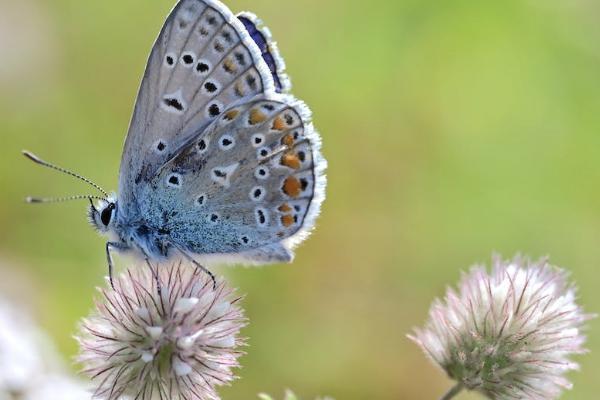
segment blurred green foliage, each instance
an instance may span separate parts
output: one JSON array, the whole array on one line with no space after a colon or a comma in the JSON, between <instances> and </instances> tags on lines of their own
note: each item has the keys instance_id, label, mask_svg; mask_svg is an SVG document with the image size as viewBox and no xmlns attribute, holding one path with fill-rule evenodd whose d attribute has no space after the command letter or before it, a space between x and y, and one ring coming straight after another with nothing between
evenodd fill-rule
<instances>
[{"instance_id":1,"label":"blurred green foliage","mask_svg":"<svg viewBox=\"0 0 600 400\"><path fill-rule=\"evenodd\" d=\"M296 95L311 105L329 163L328 197L315 233L299 250L294 264L257 269L235 268L220 269L246 296L245 304L251 323L244 333L251 338L240 381L222 393L227 399L247 399L259 392L281 393L284 387L292 387L306 399L323 393L341 399L435 399L451 384L404 336L414 325L423 324L429 304L473 262L487 262L495 250L509 257L520 251L535 258L549 254L553 262L570 269L580 288L581 301L588 311L600 311L600 296L596 288L600 279L600 26L597 22L600 4L592 1L510 0L500 2L391 0L253 0L232 0L227 3L233 11L249 9L258 14L271 29L285 57ZM82 1L0 0L0 128L2 140L0 151L0 267L2 292L30 305L67 357L77 352L72 336L79 318L86 315L106 272L102 240L87 226L83 203L33 207L24 205L21 199L28 194L59 195L90 191L83 184L36 167L21 157L22 147L89 176L106 187L116 188L121 149L147 53L174 0ZM583 372L572 375L576 387L565 399L592 399L600 390L597 372L600 356L599 322L590 323L590 355L580 357Z\"/></svg>"}]
</instances>

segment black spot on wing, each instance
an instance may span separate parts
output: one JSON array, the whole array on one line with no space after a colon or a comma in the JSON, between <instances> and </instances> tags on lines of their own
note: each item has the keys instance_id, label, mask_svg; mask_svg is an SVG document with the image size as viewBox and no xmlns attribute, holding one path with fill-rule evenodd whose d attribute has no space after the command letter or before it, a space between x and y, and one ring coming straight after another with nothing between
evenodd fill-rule
<instances>
[{"instance_id":1,"label":"black spot on wing","mask_svg":"<svg viewBox=\"0 0 600 400\"><path fill-rule=\"evenodd\" d=\"M182 59L185 64L189 65L194 63L194 59L192 55L190 54L185 54Z\"/></svg>"},{"instance_id":2,"label":"black spot on wing","mask_svg":"<svg viewBox=\"0 0 600 400\"><path fill-rule=\"evenodd\" d=\"M176 109L178 111L183 111L184 108L182 104L178 99L174 98L167 98L163 100L166 106L169 107Z\"/></svg>"},{"instance_id":3,"label":"black spot on wing","mask_svg":"<svg viewBox=\"0 0 600 400\"><path fill-rule=\"evenodd\" d=\"M209 106L208 110L211 117L215 117L218 116L221 112L219 107L217 104L213 104Z\"/></svg>"},{"instance_id":4,"label":"black spot on wing","mask_svg":"<svg viewBox=\"0 0 600 400\"><path fill-rule=\"evenodd\" d=\"M214 93L218 89L214 82L210 82L212 81L207 81L204 86L206 90L210 93Z\"/></svg>"},{"instance_id":5,"label":"black spot on wing","mask_svg":"<svg viewBox=\"0 0 600 400\"><path fill-rule=\"evenodd\" d=\"M244 53L239 52L235 52L234 55L238 63L243 67L245 67L247 63L246 60Z\"/></svg>"},{"instance_id":6,"label":"black spot on wing","mask_svg":"<svg viewBox=\"0 0 600 400\"><path fill-rule=\"evenodd\" d=\"M227 177L227 173L221 170L217 169L215 169L214 172L214 174L216 177L223 178Z\"/></svg>"},{"instance_id":7,"label":"black spot on wing","mask_svg":"<svg viewBox=\"0 0 600 400\"><path fill-rule=\"evenodd\" d=\"M197 71L201 73L205 73L209 71L209 67L206 63L202 62L201 62L197 64L196 69Z\"/></svg>"},{"instance_id":8,"label":"black spot on wing","mask_svg":"<svg viewBox=\"0 0 600 400\"><path fill-rule=\"evenodd\" d=\"M178 186L180 185L180 178L177 176L173 175L169 177L168 182L173 185Z\"/></svg>"}]
</instances>

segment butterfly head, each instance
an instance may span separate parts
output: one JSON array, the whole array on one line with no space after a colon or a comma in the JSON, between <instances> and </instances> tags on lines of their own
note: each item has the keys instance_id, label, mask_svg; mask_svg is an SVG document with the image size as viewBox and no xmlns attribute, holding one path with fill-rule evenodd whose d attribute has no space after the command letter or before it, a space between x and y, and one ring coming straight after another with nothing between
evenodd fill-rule
<instances>
[{"instance_id":1,"label":"butterfly head","mask_svg":"<svg viewBox=\"0 0 600 400\"><path fill-rule=\"evenodd\" d=\"M109 198L100 200L95 206L91 201L90 206L88 213L90 222L100 233L107 233L113 229L116 218L117 210L117 200L109 196Z\"/></svg>"}]
</instances>

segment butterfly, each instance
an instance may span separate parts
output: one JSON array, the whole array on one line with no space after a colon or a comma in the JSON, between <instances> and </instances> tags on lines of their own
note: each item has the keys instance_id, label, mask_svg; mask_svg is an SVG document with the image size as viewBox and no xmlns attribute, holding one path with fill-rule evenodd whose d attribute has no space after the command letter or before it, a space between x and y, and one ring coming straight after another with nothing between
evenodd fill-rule
<instances>
[{"instance_id":1,"label":"butterfly","mask_svg":"<svg viewBox=\"0 0 600 400\"><path fill-rule=\"evenodd\" d=\"M142 255L148 263L164 261L181 255L200 266L199 261L259 264L292 261L295 247L311 232L325 196L325 174L326 162L320 152L321 140L311 121L311 114L307 106L289 93L291 87L283 61L269 31L254 14L246 12L235 15L218 0L180 0L170 13L151 51L139 91L121 159L118 194L111 195L88 179L71 171L49 163L26 151L25 155L36 163L77 177L97 188L103 196L74 196L66 198L28 198L28 202L41 203L85 198L90 200L89 220L96 229L110 238L106 245L106 255L112 283L112 251L130 251Z\"/></svg>"}]
</instances>

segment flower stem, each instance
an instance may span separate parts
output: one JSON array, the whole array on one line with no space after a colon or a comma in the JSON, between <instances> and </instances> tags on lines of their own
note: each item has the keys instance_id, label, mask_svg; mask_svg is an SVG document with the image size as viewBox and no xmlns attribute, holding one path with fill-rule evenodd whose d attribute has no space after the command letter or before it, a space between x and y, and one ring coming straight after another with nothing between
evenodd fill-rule
<instances>
[{"instance_id":1,"label":"flower stem","mask_svg":"<svg viewBox=\"0 0 600 400\"><path fill-rule=\"evenodd\" d=\"M462 391L463 387L462 383L459 382L447 392L444 396L439 399L442 400L449 400L456 396L456 395Z\"/></svg>"}]
</instances>

